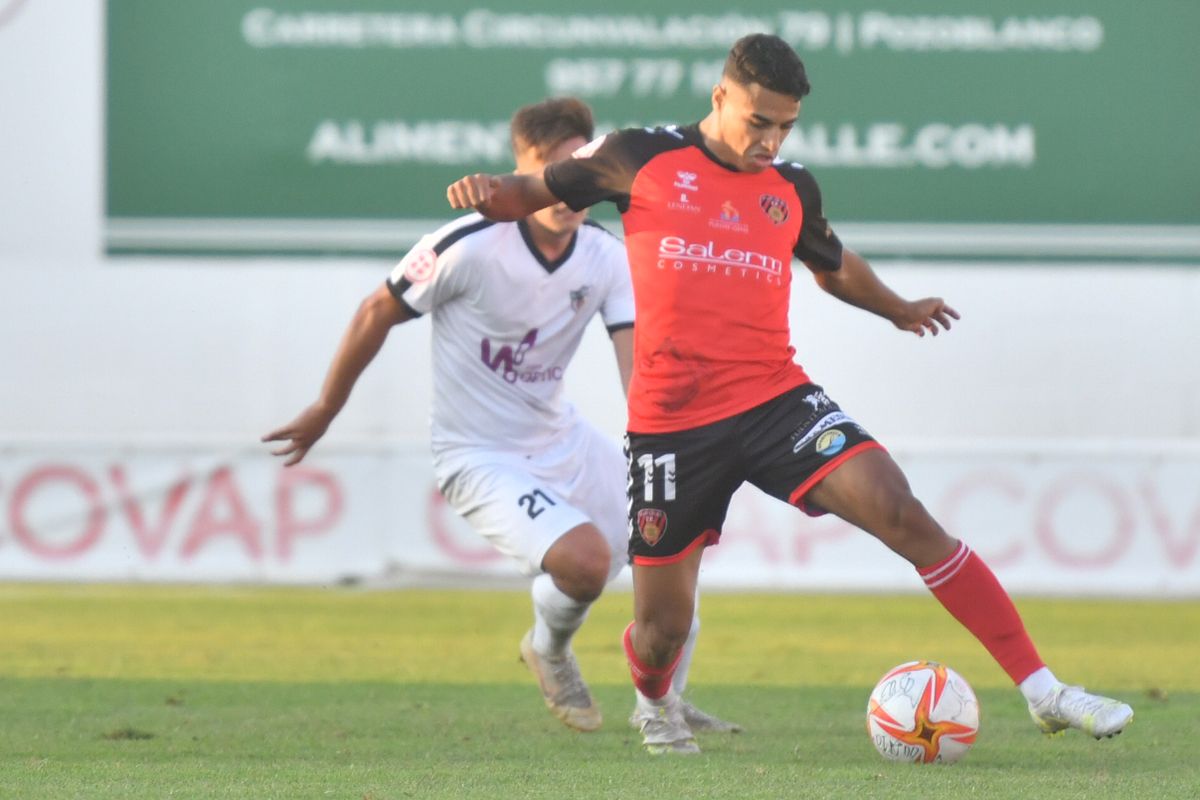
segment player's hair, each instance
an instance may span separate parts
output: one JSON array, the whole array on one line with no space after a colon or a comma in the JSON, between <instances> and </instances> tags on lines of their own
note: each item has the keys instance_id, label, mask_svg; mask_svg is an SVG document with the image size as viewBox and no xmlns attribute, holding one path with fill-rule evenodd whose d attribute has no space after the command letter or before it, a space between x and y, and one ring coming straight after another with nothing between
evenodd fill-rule
<instances>
[{"instance_id":1,"label":"player's hair","mask_svg":"<svg viewBox=\"0 0 1200 800\"><path fill-rule=\"evenodd\" d=\"M515 112L511 121L511 142L514 153L532 147L541 158L567 140L576 137L582 137L586 142L594 138L594 122L591 110L582 100L571 97L560 97L525 106Z\"/></svg>"},{"instance_id":2,"label":"player's hair","mask_svg":"<svg viewBox=\"0 0 1200 800\"><path fill-rule=\"evenodd\" d=\"M792 47L778 36L759 33L745 36L735 42L729 53L724 66L723 75L743 86L756 83L768 90L791 96L799 100L812 91L803 62Z\"/></svg>"}]
</instances>

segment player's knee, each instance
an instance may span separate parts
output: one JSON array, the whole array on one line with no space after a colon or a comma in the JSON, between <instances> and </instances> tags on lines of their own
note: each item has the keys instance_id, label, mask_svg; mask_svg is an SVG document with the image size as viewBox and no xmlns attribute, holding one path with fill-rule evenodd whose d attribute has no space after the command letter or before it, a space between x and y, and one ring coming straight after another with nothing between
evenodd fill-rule
<instances>
[{"instance_id":1,"label":"player's knee","mask_svg":"<svg viewBox=\"0 0 1200 800\"><path fill-rule=\"evenodd\" d=\"M645 630L645 644L651 655L650 662L652 666L662 666L670 663L680 651L686 642L690 628L690 620L681 625L664 620L664 624L654 623L644 623L639 627L639 631Z\"/></svg>"},{"instance_id":2,"label":"player's knee","mask_svg":"<svg viewBox=\"0 0 1200 800\"><path fill-rule=\"evenodd\" d=\"M567 595L580 602L591 602L599 597L608 581L612 559L608 546L602 538L578 537L563 547L558 547L547 556L544 566L554 579L556 585Z\"/></svg>"},{"instance_id":3,"label":"player's knee","mask_svg":"<svg viewBox=\"0 0 1200 800\"><path fill-rule=\"evenodd\" d=\"M638 640L651 652L653 665L669 663L685 644L696 621L690 609L680 609L665 609L653 614L648 618L638 620Z\"/></svg>"},{"instance_id":4,"label":"player's knee","mask_svg":"<svg viewBox=\"0 0 1200 800\"><path fill-rule=\"evenodd\" d=\"M916 497L907 492L901 493L890 499L886 514L886 543L894 550L910 560L919 559L930 548L946 538L946 534Z\"/></svg>"}]
</instances>

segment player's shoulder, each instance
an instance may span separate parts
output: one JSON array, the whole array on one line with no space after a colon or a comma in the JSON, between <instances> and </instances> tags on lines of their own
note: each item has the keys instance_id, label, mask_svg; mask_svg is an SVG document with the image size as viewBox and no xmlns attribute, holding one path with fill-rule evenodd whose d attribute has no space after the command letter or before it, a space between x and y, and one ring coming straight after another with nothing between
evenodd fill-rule
<instances>
[{"instance_id":1,"label":"player's shoulder","mask_svg":"<svg viewBox=\"0 0 1200 800\"><path fill-rule=\"evenodd\" d=\"M605 246L623 246L619 237L603 224L591 218L586 218L579 229L579 235L583 241L596 241L601 243Z\"/></svg>"},{"instance_id":2,"label":"player's shoulder","mask_svg":"<svg viewBox=\"0 0 1200 800\"><path fill-rule=\"evenodd\" d=\"M439 256L456 245L461 249L473 249L477 247L488 247L514 223L502 223L489 220L477 212L473 212L448 222L423 238L422 243L425 249L433 250Z\"/></svg>"},{"instance_id":3,"label":"player's shoulder","mask_svg":"<svg viewBox=\"0 0 1200 800\"><path fill-rule=\"evenodd\" d=\"M812 173L802 164L777 158L772 166L775 171L781 178L797 187L802 196L806 194L817 190L817 182Z\"/></svg>"},{"instance_id":4,"label":"player's shoulder","mask_svg":"<svg viewBox=\"0 0 1200 800\"><path fill-rule=\"evenodd\" d=\"M589 262L592 267L616 272L622 274L628 274L628 259L624 243L620 238L601 223L588 218L578 230L575 252L577 256Z\"/></svg>"},{"instance_id":5,"label":"player's shoulder","mask_svg":"<svg viewBox=\"0 0 1200 800\"><path fill-rule=\"evenodd\" d=\"M609 256L625 257L625 249L623 241L613 232L602 224L592 219L586 219L578 231L578 245L589 251Z\"/></svg>"},{"instance_id":6,"label":"player's shoulder","mask_svg":"<svg viewBox=\"0 0 1200 800\"><path fill-rule=\"evenodd\" d=\"M669 150L687 147L689 143L683 129L676 125L663 125L648 127L634 127L615 130L592 143L593 151L602 148L609 151L617 151L641 159L645 159Z\"/></svg>"}]
</instances>

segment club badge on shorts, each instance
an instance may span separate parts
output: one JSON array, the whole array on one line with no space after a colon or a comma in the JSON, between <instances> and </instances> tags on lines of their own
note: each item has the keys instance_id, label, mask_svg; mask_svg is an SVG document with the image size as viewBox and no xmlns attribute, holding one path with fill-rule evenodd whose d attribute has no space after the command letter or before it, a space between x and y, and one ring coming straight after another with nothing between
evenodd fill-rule
<instances>
[{"instance_id":1,"label":"club badge on shorts","mask_svg":"<svg viewBox=\"0 0 1200 800\"><path fill-rule=\"evenodd\" d=\"M637 524L640 536L647 545L652 547L660 541L667 525L667 517L666 512L659 509L647 508L638 511L637 518Z\"/></svg>"}]
</instances>

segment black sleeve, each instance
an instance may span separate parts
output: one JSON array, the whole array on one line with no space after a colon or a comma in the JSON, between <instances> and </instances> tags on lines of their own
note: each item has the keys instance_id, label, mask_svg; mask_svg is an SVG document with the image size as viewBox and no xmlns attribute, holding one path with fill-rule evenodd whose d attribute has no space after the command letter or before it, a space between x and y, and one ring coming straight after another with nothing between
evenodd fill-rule
<instances>
[{"instance_id":1,"label":"black sleeve","mask_svg":"<svg viewBox=\"0 0 1200 800\"><path fill-rule=\"evenodd\" d=\"M626 129L607 134L582 147L568 158L550 165L544 171L544 179L551 192L576 212L603 201L612 201L623 214L628 209L632 185L639 170L658 153L685 145L681 135L672 129Z\"/></svg>"},{"instance_id":2,"label":"black sleeve","mask_svg":"<svg viewBox=\"0 0 1200 800\"><path fill-rule=\"evenodd\" d=\"M790 164L780 171L792 182L799 197L803 211L803 224L792 253L801 261L829 271L840 269L843 246L823 214L821 195L819 188L811 173L798 165Z\"/></svg>"},{"instance_id":3,"label":"black sleeve","mask_svg":"<svg viewBox=\"0 0 1200 800\"><path fill-rule=\"evenodd\" d=\"M620 205L623 196L628 198L628 189L632 181L622 181L624 158L624 131L617 131L605 135L582 147L568 158L548 166L543 173L547 186L553 194L575 211L579 211L603 201L610 200Z\"/></svg>"}]
</instances>

